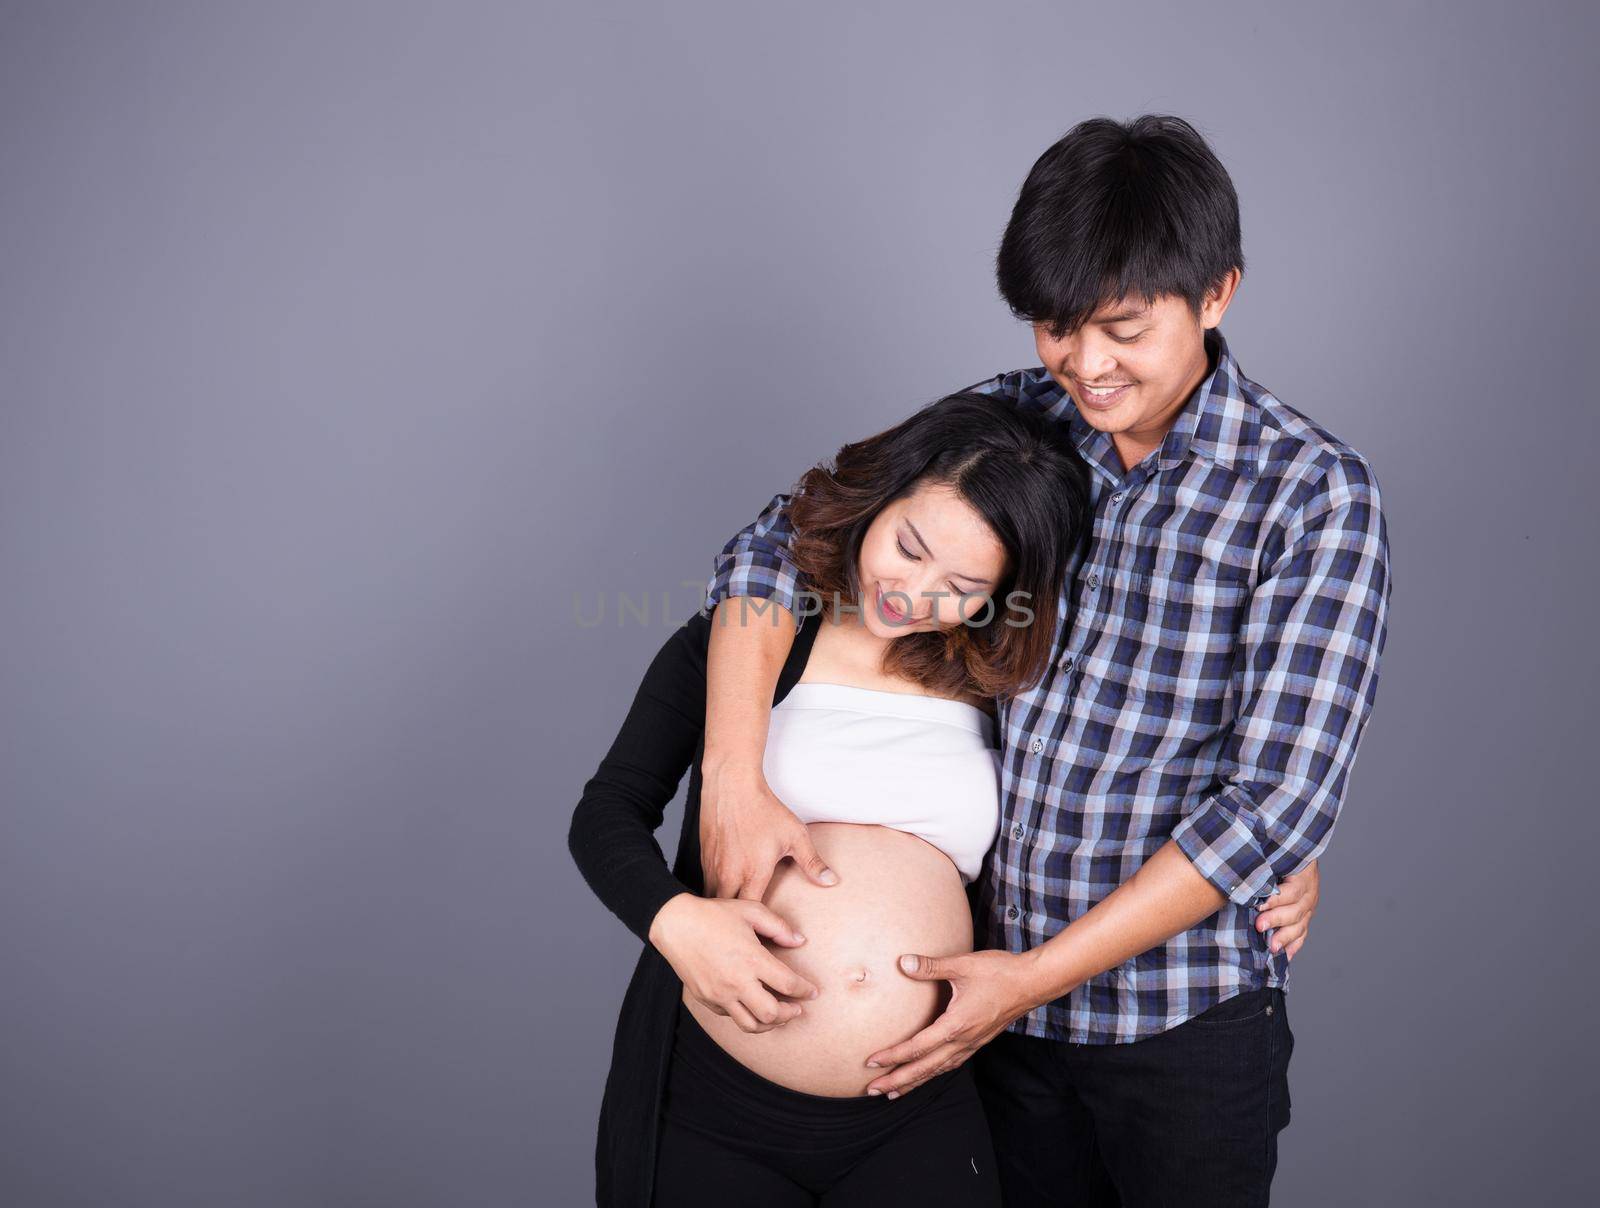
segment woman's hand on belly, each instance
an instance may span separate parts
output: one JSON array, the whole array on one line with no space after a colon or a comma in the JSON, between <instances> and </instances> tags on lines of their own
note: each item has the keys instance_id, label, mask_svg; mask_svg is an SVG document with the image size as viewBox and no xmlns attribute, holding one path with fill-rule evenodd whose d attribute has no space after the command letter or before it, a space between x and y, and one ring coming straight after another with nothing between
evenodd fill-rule
<instances>
[{"instance_id":1,"label":"woman's hand on belly","mask_svg":"<svg viewBox=\"0 0 1600 1208\"><path fill-rule=\"evenodd\" d=\"M740 899L707 899L685 892L672 898L660 908L649 930L649 939L677 973L688 994L714 1013L732 1019L744 1032L766 1032L802 1014L798 999L816 998L818 989L808 980L761 945L762 935L785 947L798 947L806 940L766 904Z\"/></svg>"},{"instance_id":2,"label":"woman's hand on belly","mask_svg":"<svg viewBox=\"0 0 1600 1208\"><path fill-rule=\"evenodd\" d=\"M865 1096L867 1083L882 1072L865 1067L867 1055L916 1033L941 1014L944 986L905 975L894 963L904 951L952 956L972 950L973 926L968 898L955 866L944 853L918 836L874 824L807 823L819 852L841 877L835 887L819 887L789 863L780 866L767 892L765 904L808 936L804 947L777 949L772 955L807 978L821 992L800 1017L766 1035L751 1036L704 1009L685 992L684 1005L717 1044L748 1068L783 1087L826 1096Z\"/></svg>"}]
</instances>

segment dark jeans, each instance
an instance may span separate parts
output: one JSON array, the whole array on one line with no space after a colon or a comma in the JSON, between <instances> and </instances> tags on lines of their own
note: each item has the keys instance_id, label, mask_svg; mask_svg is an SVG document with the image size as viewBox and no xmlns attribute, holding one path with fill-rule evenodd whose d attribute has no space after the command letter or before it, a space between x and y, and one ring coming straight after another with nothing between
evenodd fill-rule
<instances>
[{"instance_id":1,"label":"dark jeans","mask_svg":"<svg viewBox=\"0 0 1600 1208\"><path fill-rule=\"evenodd\" d=\"M781 1086L742 1066L705 1033L681 1005L662 1116L651 1208L1002 1208L990 1135L969 1063L937 1076L898 1099L816 1096Z\"/></svg>"},{"instance_id":2,"label":"dark jeans","mask_svg":"<svg viewBox=\"0 0 1600 1208\"><path fill-rule=\"evenodd\" d=\"M971 1058L994 1141L1006 1208L1265 1208L1277 1160L1277 1134L1291 1119L1287 1069L1293 1045L1281 988L1244 991L1163 1034L1126 1044L1077 1044L1003 1032Z\"/></svg>"}]
</instances>

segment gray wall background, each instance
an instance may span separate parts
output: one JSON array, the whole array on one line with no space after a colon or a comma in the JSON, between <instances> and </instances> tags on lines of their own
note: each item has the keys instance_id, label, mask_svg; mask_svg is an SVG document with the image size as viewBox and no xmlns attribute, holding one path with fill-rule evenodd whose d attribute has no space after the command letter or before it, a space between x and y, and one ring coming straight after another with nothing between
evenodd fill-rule
<instances>
[{"instance_id":1,"label":"gray wall background","mask_svg":"<svg viewBox=\"0 0 1600 1208\"><path fill-rule=\"evenodd\" d=\"M588 1203L594 1124L615 1012L638 945L586 890L563 845L570 812L670 624L688 617L719 545L809 464L954 387L1034 360L1030 337L996 298L991 260L1016 190L1037 153L1082 117L1178 111L1211 137L1241 194L1248 272L1224 328L1246 372L1370 456L1389 503L1397 591L1377 707L1325 869L1324 905L1294 974L1294 1123L1284 1135L1277 1198L1286 1205L1551 1203L1592 1192L1594 739L1593 283L1596 269L1595 8L1575 3L817 5L7 4L0 16L0 640L0 1201L12 1206L484 1206ZM651 596L651 620L580 627L574 609Z\"/></svg>"}]
</instances>

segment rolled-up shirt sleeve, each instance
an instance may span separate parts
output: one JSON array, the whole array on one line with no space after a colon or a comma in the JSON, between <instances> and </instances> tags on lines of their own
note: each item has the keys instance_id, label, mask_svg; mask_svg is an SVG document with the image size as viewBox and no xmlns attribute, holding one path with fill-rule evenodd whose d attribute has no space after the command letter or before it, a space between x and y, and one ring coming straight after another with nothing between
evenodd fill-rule
<instances>
[{"instance_id":1,"label":"rolled-up shirt sleeve","mask_svg":"<svg viewBox=\"0 0 1600 1208\"><path fill-rule=\"evenodd\" d=\"M712 612L722 600L732 596L744 596L768 599L797 616L802 577L792 558L790 549L793 533L787 510L792 494L775 495L754 520L729 539L715 559L714 570L706 586L705 612Z\"/></svg>"},{"instance_id":2,"label":"rolled-up shirt sleeve","mask_svg":"<svg viewBox=\"0 0 1600 1208\"><path fill-rule=\"evenodd\" d=\"M1368 464L1343 456L1332 466L1284 527L1282 549L1253 592L1240 636L1243 679L1238 711L1221 753L1218 786L1174 830L1173 837L1201 874L1233 902L1243 905L1269 894L1276 881L1301 869L1325 849L1339 812L1361 735L1374 703L1392 590L1387 533L1377 481Z\"/></svg>"}]
</instances>

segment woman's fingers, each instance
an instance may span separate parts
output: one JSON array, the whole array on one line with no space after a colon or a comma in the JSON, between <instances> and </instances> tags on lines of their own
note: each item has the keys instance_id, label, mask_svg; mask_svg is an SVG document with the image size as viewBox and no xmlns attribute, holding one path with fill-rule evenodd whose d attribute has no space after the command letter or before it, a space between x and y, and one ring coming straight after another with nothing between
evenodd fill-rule
<instances>
[{"instance_id":1,"label":"woman's fingers","mask_svg":"<svg viewBox=\"0 0 1600 1208\"><path fill-rule=\"evenodd\" d=\"M1256 927L1258 931L1281 928L1308 921L1311 913L1301 904L1293 904L1259 912L1256 921Z\"/></svg>"},{"instance_id":2,"label":"woman's fingers","mask_svg":"<svg viewBox=\"0 0 1600 1208\"><path fill-rule=\"evenodd\" d=\"M1273 928L1309 920L1315 909L1315 899L1308 895L1301 895L1292 898L1274 897L1266 907L1258 912L1257 919L1258 929L1265 929L1262 925Z\"/></svg>"},{"instance_id":3,"label":"woman's fingers","mask_svg":"<svg viewBox=\"0 0 1600 1208\"><path fill-rule=\"evenodd\" d=\"M778 1001L763 990L752 990L744 993L740 999L732 1000L723 1006L708 1004L717 1014L722 1014L733 1020L740 1029L748 1033L765 1033L788 1022L801 1013L798 1004Z\"/></svg>"},{"instance_id":4,"label":"woman's fingers","mask_svg":"<svg viewBox=\"0 0 1600 1208\"><path fill-rule=\"evenodd\" d=\"M1273 952L1283 952L1290 961L1303 945L1308 934L1309 921L1316 911L1320 890L1320 870L1318 862L1313 860L1302 871L1282 878L1278 884L1278 891L1258 911L1255 922L1258 931L1272 933L1269 945Z\"/></svg>"},{"instance_id":5,"label":"woman's fingers","mask_svg":"<svg viewBox=\"0 0 1600 1208\"><path fill-rule=\"evenodd\" d=\"M1257 930L1279 929L1308 921L1315 911L1316 899L1306 884L1300 884L1292 887L1286 878L1279 884L1283 887L1280 893L1271 897L1264 906L1258 909L1255 924Z\"/></svg>"},{"instance_id":6,"label":"woman's fingers","mask_svg":"<svg viewBox=\"0 0 1600 1208\"><path fill-rule=\"evenodd\" d=\"M798 1003L781 1002L757 981L743 990L740 995L740 1002L765 1030L788 1022L801 1013Z\"/></svg>"},{"instance_id":7,"label":"woman's fingers","mask_svg":"<svg viewBox=\"0 0 1600 1208\"><path fill-rule=\"evenodd\" d=\"M1300 921L1275 930L1269 943L1271 950L1275 952L1283 951L1291 944L1304 938L1308 930L1308 922Z\"/></svg>"},{"instance_id":8,"label":"woman's fingers","mask_svg":"<svg viewBox=\"0 0 1600 1208\"><path fill-rule=\"evenodd\" d=\"M1283 952L1290 956L1303 944L1317 901L1317 875L1308 871L1281 879L1278 893L1273 895L1257 913L1254 925L1259 932L1270 932L1269 948L1274 952Z\"/></svg>"},{"instance_id":9,"label":"woman's fingers","mask_svg":"<svg viewBox=\"0 0 1600 1208\"><path fill-rule=\"evenodd\" d=\"M1269 901L1272 906L1300 901L1308 893L1309 887L1304 877L1299 875L1292 875L1281 879L1278 883L1278 893L1272 896Z\"/></svg>"},{"instance_id":10,"label":"woman's fingers","mask_svg":"<svg viewBox=\"0 0 1600 1208\"><path fill-rule=\"evenodd\" d=\"M756 980L731 994L718 992L716 999L697 993L696 997L712 1012L732 1019L741 1030L748 1032L764 1032L788 1022L802 1013L798 1003L778 1000Z\"/></svg>"},{"instance_id":11,"label":"woman's fingers","mask_svg":"<svg viewBox=\"0 0 1600 1208\"><path fill-rule=\"evenodd\" d=\"M741 1002L736 1001L728 1004L726 1013L742 1031L752 1033L764 1032L768 1030L768 1026L758 1022Z\"/></svg>"},{"instance_id":12,"label":"woman's fingers","mask_svg":"<svg viewBox=\"0 0 1600 1208\"><path fill-rule=\"evenodd\" d=\"M1320 895L1320 866L1318 861L1313 860L1305 868L1282 879L1279 883L1281 895L1286 901L1304 901L1310 909L1314 910Z\"/></svg>"},{"instance_id":13,"label":"woman's fingers","mask_svg":"<svg viewBox=\"0 0 1600 1208\"><path fill-rule=\"evenodd\" d=\"M768 954L768 960L759 971L758 976L775 994L784 996L789 999L806 1000L817 997L819 991L817 987L785 963Z\"/></svg>"},{"instance_id":14,"label":"woman's fingers","mask_svg":"<svg viewBox=\"0 0 1600 1208\"><path fill-rule=\"evenodd\" d=\"M755 932L785 946L797 946L804 943L804 936L795 929L781 916L761 902L753 902L746 906L745 918Z\"/></svg>"}]
</instances>

